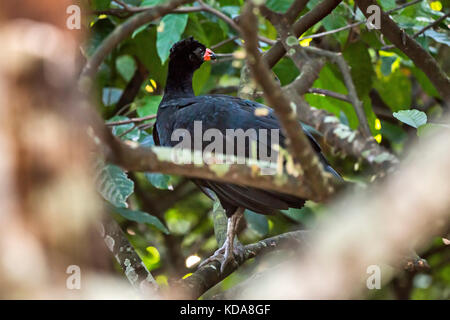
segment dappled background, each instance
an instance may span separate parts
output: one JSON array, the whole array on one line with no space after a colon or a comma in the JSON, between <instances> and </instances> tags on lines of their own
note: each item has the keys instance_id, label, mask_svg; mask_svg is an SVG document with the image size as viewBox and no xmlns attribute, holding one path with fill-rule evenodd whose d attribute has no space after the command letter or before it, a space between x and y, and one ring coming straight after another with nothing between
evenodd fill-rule
<instances>
[{"instance_id":1,"label":"dappled background","mask_svg":"<svg viewBox=\"0 0 450 320\"><path fill-rule=\"evenodd\" d=\"M223 223L221 206L207 197L185 177L165 174L128 171L106 160L97 153L100 144L93 115L82 110L98 111L112 134L129 145L154 146L152 128L167 76L169 50L176 41L191 36L213 50L219 58L213 63L204 63L194 76L193 87L196 94L219 93L243 96L242 87L246 53L239 33L244 0L200 1L179 1L178 8L163 11L151 21L136 27L118 42L109 45L105 40L150 6L167 4L165 0L91 0L73 3L81 5L81 30L69 30L66 25L70 1L45 1L56 10L42 15L37 6L25 1L15 7L0 4L1 37L7 45L0 55L0 93L2 130L0 134L0 153L13 156L3 158L0 163L2 177L1 200L3 225L0 248L10 248L0 254L1 288L14 288L26 276L38 269L35 284L25 285L15 292L0 290L4 297L59 297L49 293L41 294L42 283L50 283L63 292L55 283L65 283L67 266L72 264L86 266L93 278L91 284L101 291L89 291L84 297L104 297L109 287L119 298L125 291L127 297L134 297L125 278L142 291L136 279L146 279L164 289L192 276L200 261L210 256L218 246L217 228ZM377 198L382 190L369 187L393 174L393 168L415 145L439 130L449 130L445 118L445 100L427 75L405 53L394 46L381 33L367 29L364 16L352 0L336 1L334 10L295 38L295 44L305 49L315 47L334 52L340 52L349 68L356 95L351 97L340 65L331 59L321 60L318 77L302 95L308 106L317 108L299 117L311 128L333 166L352 186L352 192L369 191L370 197ZM450 299L450 251L441 233L421 247L416 260L430 267L417 268L406 265L382 267L390 279L380 289L361 292L357 297L373 299ZM391 0L378 2L399 26L436 60L437 65L447 74L450 70L448 1L414 1ZM307 201L304 208L281 211L273 216L260 215L247 210L238 237L244 245L289 232L314 228L333 216L332 204ZM291 258L292 249L277 250L251 259L203 295L204 299L233 297L233 291L228 290L257 275L277 268L280 262ZM286 92L300 74L296 64L287 55L279 59L273 57L269 63L275 79ZM260 14L258 18L259 49L262 54L269 52L279 40L277 28ZM275 12L286 14L294 0L267 0L265 6ZM138 265L141 259L146 268L131 272L122 247L135 252ZM247 97L266 104L260 88L251 82L255 90ZM310 0L298 16L309 14L322 1ZM108 233L126 239L118 250L108 237ZM33 267L14 269L29 257ZM30 24L17 24L16 17L28 17ZM89 102L75 89L79 87L92 98ZM361 102L362 114L358 114L354 98ZM94 59L99 71L85 65ZM51 24L55 29L37 25L37 21ZM36 8L30 12L20 11L22 7ZM398 191L402 196L409 194L406 188ZM93 79L80 81L80 74ZM106 220L103 227L97 228L101 219ZM12 59L23 55L25 60Z\"/></svg>"}]
</instances>

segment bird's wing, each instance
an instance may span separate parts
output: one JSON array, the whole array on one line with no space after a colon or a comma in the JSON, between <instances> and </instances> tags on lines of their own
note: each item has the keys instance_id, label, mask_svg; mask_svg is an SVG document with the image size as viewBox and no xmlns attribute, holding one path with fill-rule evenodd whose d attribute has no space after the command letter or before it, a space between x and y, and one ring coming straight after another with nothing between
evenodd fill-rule
<instances>
[{"instance_id":1,"label":"bird's wing","mask_svg":"<svg viewBox=\"0 0 450 320\"><path fill-rule=\"evenodd\" d=\"M202 133L209 129L218 129L225 137L226 129L240 129L244 130L255 129L258 134L258 129L280 129L281 125L271 109L259 103L230 96L210 95L189 98L175 99L162 106L164 112L165 107L168 112L164 121L165 125L162 131L158 127L159 139L162 145L173 146L177 145L179 141L171 141L171 135L174 130L181 129L188 130L193 140L194 136L194 121L201 121L202 127ZM196 184L207 194L203 188L207 188L215 192L222 203L228 215L232 214L237 207L245 207L258 213L271 214L278 210L282 210L291 207L302 207L304 203L303 199L270 191L237 185L199 179L195 179ZM322 153L319 145L309 131L303 129L327 171L335 172L326 161ZM279 130L279 144L285 148L285 135ZM202 150L210 143L202 141ZM245 152L249 152L247 142ZM271 148L270 140L266 147ZM194 141L191 145L194 149Z\"/></svg>"}]
</instances>

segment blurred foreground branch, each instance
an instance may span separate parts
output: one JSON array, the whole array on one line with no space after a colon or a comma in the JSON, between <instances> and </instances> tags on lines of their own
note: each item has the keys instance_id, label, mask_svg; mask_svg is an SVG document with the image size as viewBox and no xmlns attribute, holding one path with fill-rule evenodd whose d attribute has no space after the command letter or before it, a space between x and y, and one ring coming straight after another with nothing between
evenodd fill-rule
<instances>
[{"instance_id":1,"label":"blurred foreground branch","mask_svg":"<svg viewBox=\"0 0 450 320\"><path fill-rule=\"evenodd\" d=\"M277 273L265 275L258 283L253 282L245 291L234 298L269 299L342 299L360 297L367 293L366 281L370 275L369 267L381 269L381 284L386 283L393 274L384 265L400 265L403 261L403 257L414 248L420 249L427 245L435 237L440 236L448 229L450 220L450 183L450 142L448 138L448 128L425 138L413 151L398 171L378 185L372 187L362 194L349 195L330 208L328 218L321 223L311 236L312 245L294 263L286 265Z\"/></svg>"}]
</instances>

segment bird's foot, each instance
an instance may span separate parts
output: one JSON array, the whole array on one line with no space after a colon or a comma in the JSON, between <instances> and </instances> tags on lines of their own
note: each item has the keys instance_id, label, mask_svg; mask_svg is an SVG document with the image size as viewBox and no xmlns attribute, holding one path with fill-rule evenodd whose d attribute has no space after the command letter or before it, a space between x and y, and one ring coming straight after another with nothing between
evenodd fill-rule
<instances>
[{"instance_id":1,"label":"bird's foot","mask_svg":"<svg viewBox=\"0 0 450 320\"><path fill-rule=\"evenodd\" d=\"M220 265L220 273L224 273L227 268L230 264L238 265L239 263L238 261L242 262L244 260L245 250L242 244L238 240L232 246L228 245L228 241L225 241L224 245L220 249L216 250L214 254L202 262L199 266L200 268L214 261L218 261Z\"/></svg>"}]
</instances>

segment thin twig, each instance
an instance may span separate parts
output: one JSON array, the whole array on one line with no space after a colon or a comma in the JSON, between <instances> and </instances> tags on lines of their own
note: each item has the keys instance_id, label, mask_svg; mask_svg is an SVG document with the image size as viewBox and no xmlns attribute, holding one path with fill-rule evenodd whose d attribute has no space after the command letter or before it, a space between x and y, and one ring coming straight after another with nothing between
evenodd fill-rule
<instances>
[{"instance_id":1,"label":"thin twig","mask_svg":"<svg viewBox=\"0 0 450 320\"><path fill-rule=\"evenodd\" d=\"M333 98L347 102L351 103L351 102L347 95L324 89L316 88L310 88L309 90L308 88L308 93L315 94L332 97Z\"/></svg>"},{"instance_id":2,"label":"thin twig","mask_svg":"<svg viewBox=\"0 0 450 320\"><path fill-rule=\"evenodd\" d=\"M240 38L237 36L233 36L233 37L226 39L212 46L211 47L212 50L216 49L228 43L236 40Z\"/></svg>"},{"instance_id":3,"label":"thin twig","mask_svg":"<svg viewBox=\"0 0 450 320\"><path fill-rule=\"evenodd\" d=\"M132 123L141 122L148 120L151 120L156 118L156 114L152 114L154 115L151 115L143 117L133 118L125 120L110 122L105 123L106 126L115 126Z\"/></svg>"},{"instance_id":4,"label":"thin twig","mask_svg":"<svg viewBox=\"0 0 450 320\"><path fill-rule=\"evenodd\" d=\"M367 21L358 21L360 22L353 23L349 25L339 28L319 33L299 38L299 42L300 41L307 39L313 39L321 37L332 34L349 29L350 29L365 23ZM387 11L387 13L391 13L402 9L407 7L418 3L422 1L423 0L414 0L416 1L409 2Z\"/></svg>"},{"instance_id":5,"label":"thin twig","mask_svg":"<svg viewBox=\"0 0 450 320\"><path fill-rule=\"evenodd\" d=\"M311 188L319 199L324 200L333 194L336 189L331 176L325 172L301 127L297 120L296 111L297 106L285 97L280 87L272 78L268 67L263 61L258 49L258 45L255 37L257 30L257 19L253 11L254 8L251 2L247 2L243 10L241 22L242 35L245 40L244 44L247 54L247 63L254 79L262 87L266 99L274 110L280 122L289 142L289 149L295 162L300 165L303 172Z\"/></svg>"},{"instance_id":6,"label":"thin twig","mask_svg":"<svg viewBox=\"0 0 450 320\"><path fill-rule=\"evenodd\" d=\"M436 20L432 23L424 27L413 35L412 38L416 38L427 30L437 25L448 17L450 16L450 13L445 14L447 15L442 16L438 19ZM388 46L384 46L380 49L385 50L390 50L396 47L393 45L386 45Z\"/></svg>"},{"instance_id":7,"label":"thin twig","mask_svg":"<svg viewBox=\"0 0 450 320\"><path fill-rule=\"evenodd\" d=\"M444 107L450 108L450 79L440 67L432 56L426 50L395 23L388 14L380 10L380 31L389 41L410 58L413 63L424 72L442 97ZM362 13L367 17L371 16L367 11L367 7L378 4L373 0L355 0Z\"/></svg>"},{"instance_id":8,"label":"thin twig","mask_svg":"<svg viewBox=\"0 0 450 320\"><path fill-rule=\"evenodd\" d=\"M105 57L122 41L132 34L132 32L141 26L162 16L169 13L181 5L192 2L194 0L174 0L166 4L151 7L151 9L137 14L115 28L103 41L93 54L88 60L81 73L79 86L87 92L91 86L89 79L91 79L98 69Z\"/></svg>"},{"instance_id":9,"label":"thin twig","mask_svg":"<svg viewBox=\"0 0 450 320\"><path fill-rule=\"evenodd\" d=\"M342 75L346 86L348 91L348 97L352 104L354 108L358 118L361 131L365 137L371 137L371 133L363 106L362 102L359 99L357 94L356 89L351 76L350 69L342 54L329 51L313 47L304 47L304 50L318 55L327 57L337 64Z\"/></svg>"}]
</instances>

